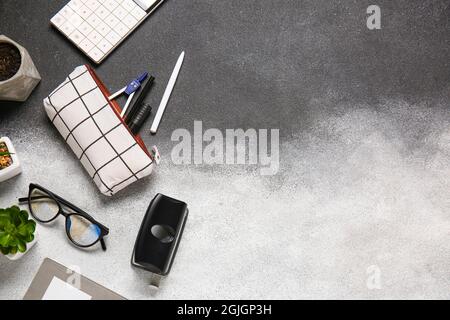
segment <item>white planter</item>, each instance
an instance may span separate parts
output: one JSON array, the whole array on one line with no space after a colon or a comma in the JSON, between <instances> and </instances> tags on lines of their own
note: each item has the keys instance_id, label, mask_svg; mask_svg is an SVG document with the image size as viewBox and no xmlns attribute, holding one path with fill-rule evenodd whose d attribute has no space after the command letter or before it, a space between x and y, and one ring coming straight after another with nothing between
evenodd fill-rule
<instances>
[{"instance_id":1,"label":"white planter","mask_svg":"<svg viewBox=\"0 0 450 320\"><path fill-rule=\"evenodd\" d=\"M6 137L0 137L0 142L4 142L8 148L8 152L12 153L11 157L12 159L12 164L8 167L4 169L0 170L0 182L6 181L7 180L21 173L22 171L21 167L20 162L15 149L10 139Z\"/></svg>"},{"instance_id":2,"label":"white planter","mask_svg":"<svg viewBox=\"0 0 450 320\"><path fill-rule=\"evenodd\" d=\"M28 243L27 244L27 250L23 253L17 252L19 253L13 254L9 254L5 256L8 258L8 259L13 261L21 259L25 254L29 252L36 243L37 241L37 233L35 230L34 239L32 242Z\"/></svg>"},{"instance_id":3,"label":"white planter","mask_svg":"<svg viewBox=\"0 0 450 320\"><path fill-rule=\"evenodd\" d=\"M0 43L8 43L14 46L19 50L21 57L21 64L17 73L9 79L0 82L0 100L19 101L25 101L40 81L41 79L40 75L33 62L27 50L11 39L3 35L0 35Z\"/></svg>"}]
</instances>

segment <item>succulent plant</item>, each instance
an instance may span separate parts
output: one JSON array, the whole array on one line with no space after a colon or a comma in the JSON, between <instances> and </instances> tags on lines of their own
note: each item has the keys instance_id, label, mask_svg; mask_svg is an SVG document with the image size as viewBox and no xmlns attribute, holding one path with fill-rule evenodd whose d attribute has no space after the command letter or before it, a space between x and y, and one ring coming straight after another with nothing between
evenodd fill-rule
<instances>
[{"instance_id":1,"label":"succulent plant","mask_svg":"<svg viewBox=\"0 0 450 320\"><path fill-rule=\"evenodd\" d=\"M4 255L11 254L15 254L19 252L24 253L27 249L27 244L33 241L36 227L36 223L32 220L29 219L29 215L27 211L23 210L16 206L4 209L0 209L0 250Z\"/></svg>"}]
</instances>

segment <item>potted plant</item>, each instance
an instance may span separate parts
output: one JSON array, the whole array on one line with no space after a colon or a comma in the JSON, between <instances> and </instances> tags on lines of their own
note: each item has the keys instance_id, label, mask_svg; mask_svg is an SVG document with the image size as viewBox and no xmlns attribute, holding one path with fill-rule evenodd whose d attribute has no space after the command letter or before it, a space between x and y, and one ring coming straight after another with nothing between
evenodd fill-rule
<instances>
[{"instance_id":1,"label":"potted plant","mask_svg":"<svg viewBox=\"0 0 450 320\"><path fill-rule=\"evenodd\" d=\"M0 209L0 249L1 253L11 260L16 260L21 258L25 253L29 251L36 242L35 232L36 228L36 224L35 221L29 219L29 215L27 211L23 210L16 206L4 209Z\"/></svg>"},{"instance_id":2,"label":"potted plant","mask_svg":"<svg viewBox=\"0 0 450 320\"><path fill-rule=\"evenodd\" d=\"M0 182L7 180L21 173L21 167L19 159L17 155L14 147L10 139L6 137L1 137L0 140Z\"/></svg>"},{"instance_id":3,"label":"potted plant","mask_svg":"<svg viewBox=\"0 0 450 320\"><path fill-rule=\"evenodd\" d=\"M11 39L3 35L0 35L0 100L21 101L25 101L40 81L41 79L40 75L35 66L27 50Z\"/></svg>"}]
</instances>

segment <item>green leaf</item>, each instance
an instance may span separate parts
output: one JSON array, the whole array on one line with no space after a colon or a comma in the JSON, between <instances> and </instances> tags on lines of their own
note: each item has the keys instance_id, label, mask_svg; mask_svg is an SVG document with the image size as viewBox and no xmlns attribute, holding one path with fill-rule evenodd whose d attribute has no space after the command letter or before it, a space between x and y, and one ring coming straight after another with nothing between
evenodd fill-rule
<instances>
[{"instance_id":1,"label":"green leaf","mask_svg":"<svg viewBox=\"0 0 450 320\"><path fill-rule=\"evenodd\" d=\"M9 211L13 214L18 215L20 212L20 208L17 206L11 206L13 207L9 208Z\"/></svg>"},{"instance_id":2,"label":"green leaf","mask_svg":"<svg viewBox=\"0 0 450 320\"><path fill-rule=\"evenodd\" d=\"M25 239L26 242L29 243L33 241L34 239L34 234L28 234L26 238Z\"/></svg>"},{"instance_id":3,"label":"green leaf","mask_svg":"<svg viewBox=\"0 0 450 320\"><path fill-rule=\"evenodd\" d=\"M32 233L32 229L30 232L29 225L25 223L21 224L17 229L17 233L21 236L27 236L31 231Z\"/></svg>"},{"instance_id":4,"label":"green leaf","mask_svg":"<svg viewBox=\"0 0 450 320\"><path fill-rule=\"evenodd\" d=\"M0 245L3 246L9 246L13 238L12 237L9 233L4 233L4 234L0 239Z\"/></svg>"},{"instance_id":5,"label":"green leaf","mask_svg":"<svg viewBox=\"0 0 450 320\"><path fill-rule=\"evenodd\" d=\"M9 239L8 245L10 246L17 247L19 242L19 238L15 236L11 236L10 234Z\"/></svg>"},{"instance_id":6,"label":"green leaf","mask_svg":"<svg viewBox=\"0 0 450 320\"><path fill-rule=\"evenodd\" d=\"M29 216L29 215L27 211L23 210L21 210L19 214L22 221L26 222L27 220L28 222Z\"/></svg>"},{"instance_id":7,"label":"green leaf","mask_svg":"<svg viewBox=\"0 0 450 320\"><path fill-rule=\"evenodd\" d=\"M2 214L0 211L0 221L8 221L10 218L8 214L4 212Z\"/></svg>"},{"instance_id":8,"label":"green leaf","mask_svg":"<svg viewBox=\"0 0 450 320\"><path fill-rule=\"evenodd\" d=\"M20 252L22 253L26 251L27 247L25 242L23 241L19 241L18 246L19 253Z\"/></svg>"},{"instance_id":9,"label":"green leaf","mask_svg":"<svg viewBox=\"0 0 450 320\"><path fill-rule=\"evenodd\" d=\"M5 247L1 246L0 249L0 250L2 253L2 254L6 255L10 253L9 248L10 247Z\"/></svg>"},{"instance_id":10,"label":"green leaf","mask_svg":"<svg viewBox=\"0 0 450 320\"><path fill-rule=\"evenodd\" d=\"M28 229L30 233L34 233L36 229L36 222L32 220L28 220L27 225L28 225Z\"/></svg>"}]
</instances>

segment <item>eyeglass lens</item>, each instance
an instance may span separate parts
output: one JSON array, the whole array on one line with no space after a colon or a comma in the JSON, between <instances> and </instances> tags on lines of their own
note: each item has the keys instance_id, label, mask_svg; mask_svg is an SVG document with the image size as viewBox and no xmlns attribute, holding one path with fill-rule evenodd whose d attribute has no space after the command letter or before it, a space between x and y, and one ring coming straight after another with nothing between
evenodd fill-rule
<instances>
[{"instance_id":1,"label":"eyeglass lens","mask_svg":"<svg viewBox=\"0 0 450 320\"><path fill-rule=\"evenodd\" d=\"M59 207L57 203L53 198L43 191L37 189L33 189L30 195L30 208L34 216L39 220L43 222L47 222L52 220L59 212Z\"/></svg>"},{"instance_id":2,"label":"eyeglass lens","mask_svg":"<svg viewBox=\"0 0 450 320\"><path fill-rule=\"evenodd\" d=\"M79 215L69 215L66 221L68 233L70 234L70 236L75 243L82 246L89 246L95 243L100 237L101 233L101 229L95 224L83 217Z\"/></svg>"}]
</instances>

